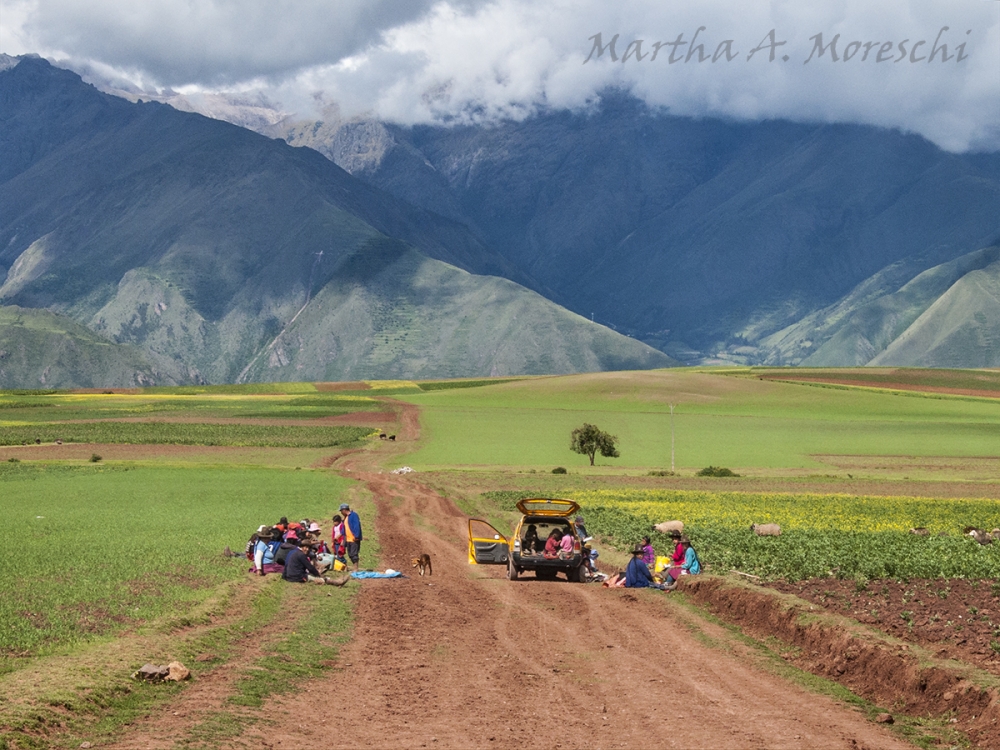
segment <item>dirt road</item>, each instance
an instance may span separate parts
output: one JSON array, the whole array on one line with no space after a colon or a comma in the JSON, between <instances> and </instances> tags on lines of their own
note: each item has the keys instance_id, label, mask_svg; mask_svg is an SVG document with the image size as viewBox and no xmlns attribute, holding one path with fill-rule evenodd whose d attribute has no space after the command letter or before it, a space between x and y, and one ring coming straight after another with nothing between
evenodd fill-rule
<instances>
[{"instance_id":1,"label":"dirt road","mask_svg":"<svg viewBox=\"0 0 1000 750\"><path fill-rule=\"evenodd\" d=\"M308 686L295 701L281 700L273 709L267 734L252 732L243 739L250 745L299 746L319 740L334 747L470 747L885 748L910 747L850 709L807 692L750 665L751 654L732 642L724 630L698 620L699 637L689 631L691 617L678 607L668 607L663 592L608 590L599 586L539 581L528 576L516 582L507 581L501 567L469 567L465 547L466 518L455 506L408 476L363 475L378 504L378 531L385 566L406 569L411 556L427 551L435 561L433 577L363 581L354 640L341 655L342 669ZM302 705L341 705L344 721L299 729ZM722 649L705 642L715 639L730 646Z\"/></svg>"},{"instance_id":2,"label":"dirt road","mask_svg":"<svg viewBox=\"0 0 1000 750\"><path fill-rule=\"evenodd\" d=\"M370 456L364 450L343 458L337 467L367 484L378 508L377 530L383 566L403 569L408 579L361 581L354 636L329 675L304 685L298 695L275 698L264 709L265 720L252 725L232 744L243 747L426 748L512 747L537 748L880 748L912 747L852 709L810 693L759 668L753 651L660 592L604 589L598 585L535 580L530 574L515 582L507 581L503 567L469 567L466 556L466 518L452 503L421 484L418 475L396 476L371 470ZM147 724L123 739L120 747L155 747L154 724ZM433 575L420 578L409 567L410 558L424 551L433 557ZM415 413L403 413L402 439L415 436Z\"/></svg>"}]
</instances>

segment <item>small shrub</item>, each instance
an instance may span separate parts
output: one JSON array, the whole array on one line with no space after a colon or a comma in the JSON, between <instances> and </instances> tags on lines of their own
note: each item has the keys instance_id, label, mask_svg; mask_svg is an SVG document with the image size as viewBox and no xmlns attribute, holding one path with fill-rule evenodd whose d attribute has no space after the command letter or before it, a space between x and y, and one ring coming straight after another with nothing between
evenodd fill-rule
<instances>
[{"instance_id":1,"label":"small shrub","mask_svg":"<svg viewBox=\"0 0 1000 750\"><path fill-rule=\"evenodd\" d=\"M15 457L11 457L6 460L11 463L17 463L21 460Z\"/></svg>"},{"instance_id":2,"label":"small shrub","mask_svg":"<svg viewBox=\"0 0 1000 750\"><path fill-rule=\"evenodd\" d=\"M568 473L566 468L564 467L559 466L554 468L551 473L556 474L566 474Z\"/></svg>"},{"instance_id":3,"label":"small shrub","mask_svg":"<svg viewBox=\"0 0 1000 750\"><path fill-rule=\"evenodd\" d=\"M95 453L90 457L89 461L93 463L101 462L102 458L103 457Z\"/></svg>"},{"instance_id":4,"label":"small shrub","mask_svg":"<svg viewBox=\"0 0 1000 750\"><path fill-rule=\"evenodd\" d=\"M671 476L675 476L675 472L667 470L654 470L649 472L648 472L647 476L653 476L662 477Z\"/></svg>"},{"instance_id":5,"label":"small shrub","mask_svg":"<svg viewBox=\"0 0 1000 750\"><path fill-rule=\"evenodd\" d=\"M731 471L730 469L723 467L709 466L697 472L696 476L711 477L738 477L740 475Z\"/></svg>"}]
</instances>

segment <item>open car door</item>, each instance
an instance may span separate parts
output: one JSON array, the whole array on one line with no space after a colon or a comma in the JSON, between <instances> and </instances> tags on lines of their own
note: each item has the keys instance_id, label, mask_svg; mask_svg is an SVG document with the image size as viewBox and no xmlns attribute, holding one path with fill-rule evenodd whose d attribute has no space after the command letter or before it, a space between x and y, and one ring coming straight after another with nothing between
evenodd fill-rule
<instances>
[{"instance_id":1,"label":"open car door","mask_svg":"<svg viewBox=\"0 0 1000 750\"><path fill-rule=\"evenodd\" d=\"M508 540L487 522L477 519L469 519L469 564L507 564L509 552Z\"/></svg>"}]
</instances>

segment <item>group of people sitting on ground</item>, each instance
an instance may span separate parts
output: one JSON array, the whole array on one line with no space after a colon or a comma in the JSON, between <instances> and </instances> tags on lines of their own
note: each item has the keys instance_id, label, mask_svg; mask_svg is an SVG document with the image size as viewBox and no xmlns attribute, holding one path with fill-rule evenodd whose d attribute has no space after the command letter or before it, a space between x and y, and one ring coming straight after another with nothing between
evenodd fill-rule
<instances>
[{"instance_id":1,"label":"group of people sitting on ground","mask_svg":"<svg viewBox=\"0 0 1000 750\"><path fill-rule=\"evenodd\" d=\"M617 573L604 582L605 587L652 588L663 590L672 590L676 587L678 579L684 575L695 575L701 573L701 564L689 538L673 531L671 536L676 545L674 551L670 557L668 566L656 573L651 572L650 567L656 564L656 556L649 537L645 537L632 549L632 557L624 573Z\"/></svg>"},{"instance_id":2,"label":"group of people sitting on ground","mask_svg":"<svg viewBox=\"0 0 1000 750\"><path fill-rule=\"evenodd\" d=\"M322 529L317 522L306 519L299 522L289 522L286 516L273 525L261 525L248 541L245 550L245 555L254 565L249 571L261 576L271 573L280 573L287 582L307 582L343 586L350 579L349 575L334 579L323 575L331 570L346 571L348 556L356 571L358 569L361 538L361 526L357 514L345 503L340 506L341 514L333 516L333 528L330 545L322 537Z\"/></svg>"}]
</instances>

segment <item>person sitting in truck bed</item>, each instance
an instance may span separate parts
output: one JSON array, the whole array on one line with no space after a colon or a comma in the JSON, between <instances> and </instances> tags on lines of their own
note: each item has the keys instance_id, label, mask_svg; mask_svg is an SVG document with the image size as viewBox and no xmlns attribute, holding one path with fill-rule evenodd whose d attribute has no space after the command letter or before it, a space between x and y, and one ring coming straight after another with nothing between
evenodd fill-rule
<instances>
[{"instance_id":1,"label":"person sitting in truck bed","mask_svg":"<svg viewBox=\"0 0 1000 750\"><path fill-rule=\"evenodd\" d=\"M543 556L547 559L556 559L559 557L562 534L559 529L553 529L548 536L545 545Z\"/></svg>"},{"instance_id":2,"label":"person sitting in truck bed","mask_svg":"<svg viewBox=\"0 0 1000 750\"><path fill-rule=\"evenodd\" d=\"M526 532L522 541L522 554L536 555L542 550L543 545L538 535L536 524L530 524L527 528Z\"/></svg>"},{"instance_id":3,"label":"person sitting in truck bed","mask_svg":"<svg viewBox=\"0 0 1000 750\"><path fill-rule=\"evenodd\" d=\"M574 537L572 533L568 531L562 533L563 534L560 541L560 550L558 554L560 559L570 559L573 555L574 541Z\"/></svg>"}]
</instances>

